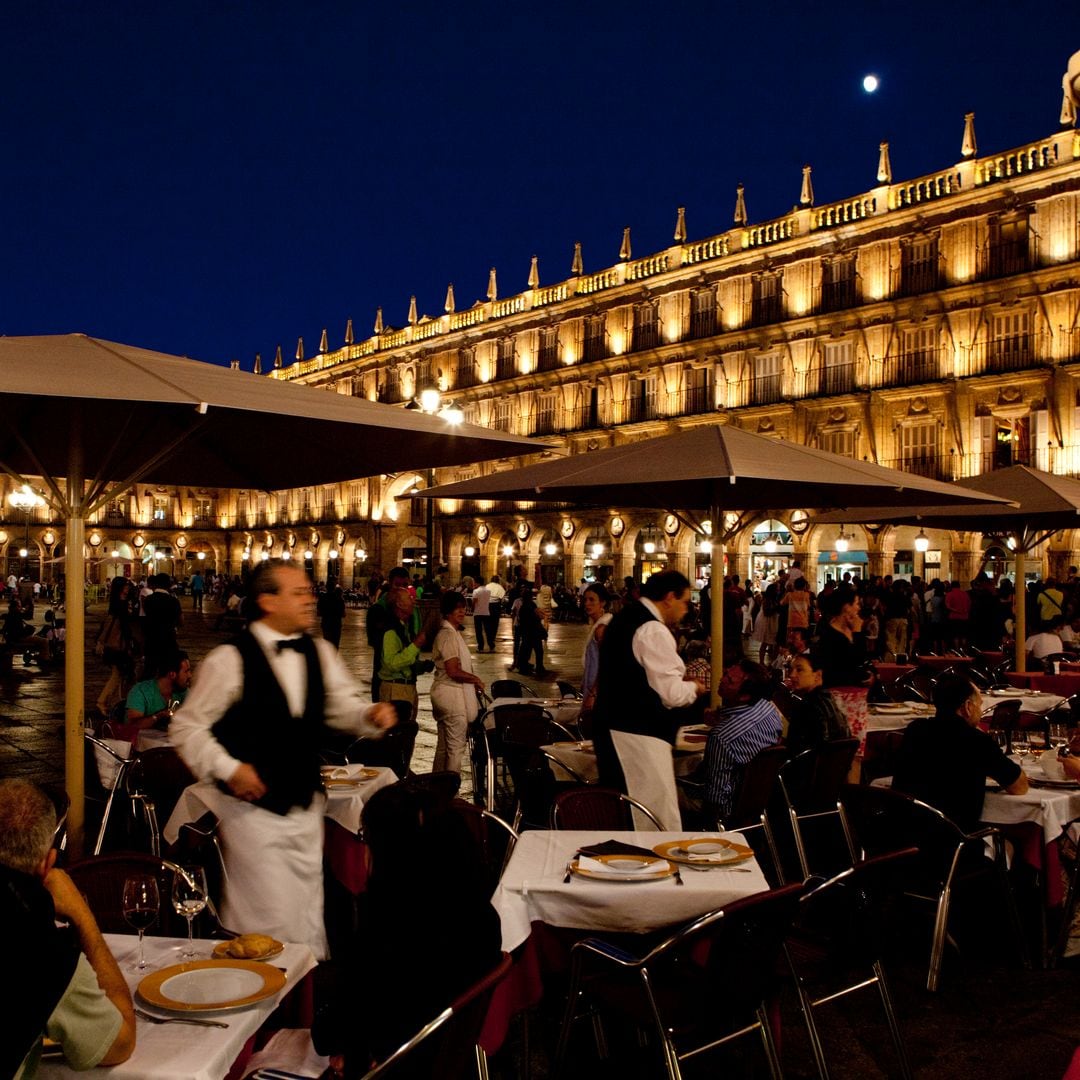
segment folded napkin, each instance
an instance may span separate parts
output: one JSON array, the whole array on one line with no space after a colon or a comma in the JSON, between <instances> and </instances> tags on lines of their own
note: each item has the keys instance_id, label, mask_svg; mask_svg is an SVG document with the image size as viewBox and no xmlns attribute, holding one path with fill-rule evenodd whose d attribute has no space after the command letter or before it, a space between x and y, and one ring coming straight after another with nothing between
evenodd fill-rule
<instances>
[{"instance_id":1,"label":"folded napkin","mask_svg":"<svg viewBox=\"0 0 1080 1080\"><path fill-rule=\"evenodd\" d=\"M653 859L658 858L653 850L613 839L605 841L586 845L578 849L578 855L594 857L604 855L625 855Z\"/></svg>"},{"instance_id":2,"label":"folded napkin","mask_svg":"<svg viewBox=\"0 0 1080 1080\"><path fill-rule=\"evenodd\" d=\"M666 861L657 858L653 853L649 853L651 860L641 865L634 866L624 865L613 865L589 858L583 855L579 855L577 864L579 869L592 873L619 876L630 874L654 874L666 865Z\"/></svg>"}]
</instances>

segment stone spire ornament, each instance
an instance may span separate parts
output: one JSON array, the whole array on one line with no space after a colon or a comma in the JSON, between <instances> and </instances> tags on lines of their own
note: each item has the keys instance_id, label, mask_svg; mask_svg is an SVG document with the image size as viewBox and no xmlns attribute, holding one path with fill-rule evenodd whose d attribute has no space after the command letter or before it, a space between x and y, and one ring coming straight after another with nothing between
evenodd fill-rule
<instances>
[{"instance_id":1,"label":"stone spire ornament","mask_svg":"<svg viewBox=\"0 0 1080 1080\"><path fill-rule=\"evenodd\" d=\"M374 333L377 335L381 335L384 331L383 313L380 305L377 310L374 326Z\"/></svg>"},{"instance_id":2,"label":"stone spire ornament","mask_svg":"<svg viewBox=\"0 0 1080 1080\"><path fill-rule=\"evenodd\" d=\"M540 282L538 270L538 258L535 254L531 259L531 264L527 284L530 289L535 289L539 287Z\"/></svg>"},{"instance_id":3,"label":"stone spire ornament","mask_svg":"<svg viewBox=\"0 0 1080 1080\"><path fill-rule=\"evenodd\" d=\"M328 338L327 329L323 328L320 339L319 350L319 354L325 354L328 350Z\"/></svg>"},{"instance_id":4,"label":"stone spire ornament","mask_svg":"<svg viewBox=\"0 0 1080 1080\"><path fill-rule=\"evenodd\" d=\"M879 183L888 184L892 182L892 173L889 152L889 143L883 140L879 145L879 160L876 177Z\"/></svg>"},{"instance_id":5,"label":"stone spire ornament","mask_svg":"<svg viewBox=\"0 0 1080 1080\"><path fill-rule=\"evenodd\" d=\"M304 361L304 348L303 337L299 336L295 356L296 361Z\"/></svg>"},{"instance_id":6,"label":"stone spire ornament","mask_svg":"<svg viewBox=\"0 0 1080 1080\"><path fill-rule=\"evenodd\" d=\"M583 267L582 246L581 242L575 242L571 270L572 276L579 276L583 274Z\"/></svg>"},{"instance_id":7,"label":"stone spire ornament","mask_svg":"<svg viewBox=\"0 0 1080 1080\"><path fill-rule=\"evenodd\" d=\"M497 288L496 268L492 267L489 273L489 280L486 295L488 301L494 302L497 298L498 293Z\"/></svg>"},{"instance_id":8,"label":"stone spire ornament","mask_svg":"<svg viewBox=\"0 0 1080 1080\"><path fill-rule=\"evenodd\" d=\"M455 301L453 284L449 283L447 291L444 306L444 311L448 314L454 313L455 309Z\"/></svg>"},{"instance_id":9,"label":"stone spire ornament","mask_svg":"<svg viewBox=\"0 0 1080 1080\"><path fill-rule=\"evenodd\" d=\"M677 210L677 219L673 239L680 244L685 243L687 235L685 216L685 208L680 206Z\"/></svg>"},{"instance_id":10,"label":"stone spire ornament","mask_svg":"<svg viewBox=\"0 0 1080 1080\"><path fill-rule=\"evenodd\" d=\"M346 346L350 346L354 344L354 337L353 322L350 317L347 321L344 337L344 343Z\"/></svg>"},{"instance_id":11,"label":"stone spire ornament","mask_svg":"<svg viewBox=\"0 0 1080 1080\"><path fill-rule=\"evenodd\" d=\"M408 313L408 323L411 325L416 325L418 321L416 298L415 295L410 297L410 301Z\"/></svg>"},{"instance_id":12,"label":"stone spire ornament","mask_svg":"<svg viewBox=\"0 0 1080 1080\"><path fill-rule=\"evenodd\" d=\"M974 123L975 112L970 112L965 114L964 123L964 131L961 151L963 158L969 158L977 155L977 146Z\"/></svg>"},{"instance_id":13,"label":"stone spire ornament","mask_svg":"<svg viewBox=\"0 0 1080 1080\"><path fill-rule=\"evenodd\" d=\"M802 184L800 194L800 204L803 206L812 206L814 201L814 196L811 175L812 170L810 165L805 165L802 171Z\"/></svg>"},{"instance_id":14,"label":"stone spire ornament","mask_svg":"<svg viewBox=\"0 0 1080 1080\"><path fill-rule=\"evenodd\" d=\"M277 344L273 365L275 369L280 369L283 365L282 348L280 344Z\"/></svg>"},{"instance_id":15,"label":"stone spire ornament","mask_svg":"<svg viewBox=\"0 0 1080 1080\"><path fill-rule=\"evenodd\" d=\"M741 226L746 226L748 219L744 193L744 184L737 184L737 195L734 213L734 224Z\"/></svg>"},{"instance_id":16,"label":"stone spire ornament","mask_svg":"<svg viewBox=\"0 0 1080 1080\"><path fill-rule=\"evenodd\" d=\"M262 375L262 369L261 354L257 353L256 352L254 364L253 373L257 375Z\"/></svg>"},{"instance_id":17,"label":"stone spire ornament","mask_svg":"<svg viewBox=\"0 0 1080 1080\"><path fill-rule=\"evenodd\" d=\"M631 229L629 226L624 228L621 246L619 252L619 256L620 260L625 261L629 260L632 256L631 241Z\"/></svg>"}]
</instances>

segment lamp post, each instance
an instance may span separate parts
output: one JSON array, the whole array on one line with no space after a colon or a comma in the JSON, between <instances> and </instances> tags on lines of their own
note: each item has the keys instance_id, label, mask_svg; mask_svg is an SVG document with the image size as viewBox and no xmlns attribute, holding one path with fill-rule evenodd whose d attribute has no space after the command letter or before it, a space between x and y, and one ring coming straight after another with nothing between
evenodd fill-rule
<instances>
[{"instance_id":1,"label":"lamp post","mask_svg":"<svg viewBox=\"0 0 1080 1080\"><path fill-rule=\"evenodd\" d=\"M19 553L23 561L23 576L28 577L29 535L30 517L33 510L37 507L44 504L44 499L31 489L28 485L24 485L11 492L8 497L9 502L14 508L23 511L26 515L24 543Z\"/></svg>"}]
</instances>

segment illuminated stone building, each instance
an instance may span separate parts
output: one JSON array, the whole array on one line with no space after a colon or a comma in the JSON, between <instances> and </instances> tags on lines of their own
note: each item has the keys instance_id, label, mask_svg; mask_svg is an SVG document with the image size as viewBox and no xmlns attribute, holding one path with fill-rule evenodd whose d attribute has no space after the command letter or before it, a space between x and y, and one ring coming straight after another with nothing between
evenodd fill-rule
<instances>
[{"instance_id":1,"label":"illuminated stone building","mask_svg":"<svg viewBox=\"0 0 1080 1080\"><path fill-rule=\"evenodd\" d=\"M544 285L534 258L524 291L503 297L492 269L485 299L458 311L452 286L441 316L418 316L414 299L404 327L385 326L380 309L372 337L356 342L349 322L343 347L329 350L325 330L318 354L283 367L280 351L267 374L406 407L425 387L435 387L472 422L552 441L571 454L700 424L723 423L946 480L1021 462L1072 476L1080 471L1080 135L1072 127L1013 150L980 156L970 115L965 118L960 162L916 179L894 181L886 143L880 149L875 187L835 203L815 205L810 168L804 170L800 205L782 217L750 225L740 187L733 229L692 241L680 208L670 248L635 258L627 229L615 264L589 273L576 246L568 279ZM136 489L96 524L106 561L118 543L134 559L136 538L162 546L169 569L182 574L199 550L231 572L268 550L307 560L317 578L336 572L345 583L423 554L426 508L397 498L429 477L411 472L323 488L275 493ZM676 517L616 506L593 512L543 506L442 503L434 524L436 558L454 581L463 573L504 573L516 564L549 578L576 581L591 569L620 578L666 565L699 576L703 535ZM808 527L799 508L780 507L747 523L728 550L729 569L745 576L798 557L811 578L842 570L970 578L987 556L981 536L929 531L931 551L915 555L915 529L843 527L849 550L839 554L837 526ZM1052 539L1042 554L1043 574L1080 561L1080 535L1071 530ZM519 464L506 461L437 471L440 484ZM5 504L9 557L24 518ZM41 518L30 531L45 557Z\"/></svg>"}]
</instances>

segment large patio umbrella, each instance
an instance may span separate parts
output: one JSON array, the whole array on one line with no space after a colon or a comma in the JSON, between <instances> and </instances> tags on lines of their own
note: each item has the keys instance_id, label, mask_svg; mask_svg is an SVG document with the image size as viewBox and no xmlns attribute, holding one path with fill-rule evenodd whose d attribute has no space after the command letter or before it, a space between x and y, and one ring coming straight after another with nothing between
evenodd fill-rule
<instances>
[{"instance_id":1,"label":"large patio umbrella","mask_svg":"<svg viewBox=\"0 0 1080 1080\"><path fill-rule=\"evenodd\" d=\"M537 442L464 424L453 428L440 418L76 334L38 337L0 337L0 467L22 485L30 475L43 477L48 503L66 518L66 576L70 596L78 600L84 578L85 519L135 483L204 484L274 490L537 451ZM66 688L66 783L71 802L68 823L73 847L81 842L83 815L84 610L80 601L67 604Z\"/></svg>"},{"instance_id":2,"label":"large patio umbrella","mask_svg":"<svg viewBox=\"0 0 1080 1080\"><path fill-rule=\"evenodd\" d=\"M815 520L822 523L855 521L882 524L924 524L947 529L979 532L999 540L1014 552L1016 565L1016 584L1019 595L1015 613L1015 646L1017 671L1023 671L1026 631L1026 612L1023 600L1026 556L1058 530L1080 526L1080 481L1019 465L960 480L951 485L956 489L986 497L1011 500L1011 505L959 506L932 506L902 510L895 505L863 508L855 515L842 516L834 512L816 516Z\"/></svg>"},{"instance_id":3,"label":"large patio umbrella","mask_svg":"<svg viewBox=\"0 0 1080 1080\"><path fill-rule=\"evenodd\" d=\"M985 503L987 496L910 474L843 457L791 442L750 433L727 424L696 427L679 433L530 465L416 493L417 498L543 500L598 506L622 506L708 512L713 526L712 582L723 582L723 546L733 530L724 531L725 513L783 509L787 507L846 508L889 502L896 506ZM715 596L712 606L713 656L722 657L722 596ZM712 664L714 703L716 699L721 664Z\"/></svg>"}]
</instances>

